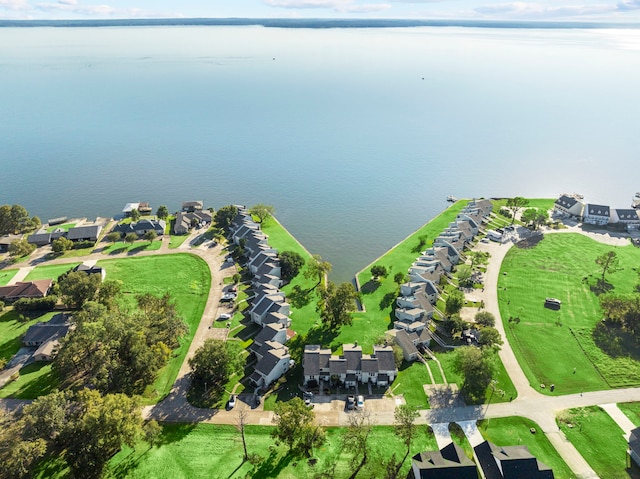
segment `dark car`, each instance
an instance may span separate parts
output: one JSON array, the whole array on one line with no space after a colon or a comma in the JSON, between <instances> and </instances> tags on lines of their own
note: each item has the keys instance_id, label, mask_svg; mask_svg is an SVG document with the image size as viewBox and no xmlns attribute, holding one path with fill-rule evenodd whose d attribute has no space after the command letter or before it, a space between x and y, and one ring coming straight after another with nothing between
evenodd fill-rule
<instances>
[{"instance_id":1,"label":"dark car","mask_svg":"<svg viewBox=\"0 0 640 479\"><path fill-rule=\"evenodd\" d=\"M347 410L352 410L354 409L356 404L355 397L356 396L350 395L348 396L347 397L346 406Z\"/></svg>"}]
</instances>

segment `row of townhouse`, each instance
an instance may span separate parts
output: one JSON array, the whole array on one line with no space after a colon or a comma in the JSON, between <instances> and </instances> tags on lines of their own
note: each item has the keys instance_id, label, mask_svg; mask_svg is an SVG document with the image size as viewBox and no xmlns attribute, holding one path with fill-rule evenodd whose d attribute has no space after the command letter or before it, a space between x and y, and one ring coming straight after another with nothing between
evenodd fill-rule
<instances>
[{"instance_id":1,"label":"row of townhouse","mask_svg":"<svg viewBox=\"0 0 640 479\"><path fill-rule=\"evenodd\" d=\"M67 230L61 228L57 228L52 231L47 231L44 227L27 237L28 243L38 246L44 246L61 237L65 237L70 240L75 242L80 241L97 241L103 228L102 225L96 224L89 225L73 227Z\"/></svg>"},{"instance_id":2,"label":"row of townhouse","mask_svg":"<svg viewBox=\"0 0 640 479\"><path fill-rule=\"evenodd\" d=\"M438 298L437 285L442 275L451 271L460 260L462 251L467 247L479 232L481 224L487 221L492 211L492 204L490 200L473 200L468 203L448 226L434 241L432 247L421 253L408 270L409 282L402 284L400 288L400 295L396 300L394 328L390 333L403 351L405 360L410 361L417 359L419 346L429 346L431 338L428 326L434 312L434 306Z\"/></svg>"},{"instance_id":3,"label":"row of townhouse","mask_svg":"<svg viewBox=\"0 0 640 479\"><path fill-rule=\"evenodd\" d=\"M293 364L286 343L294 333L290 330L290 306L286 300L285 294L279 288L282 284L280 267L277 250L269 246L267 236L262 232L259 224L254 221L244 206L236 206L238 212L231 223L230 236L234 244L243 246L247 260L246 265L253 276L252 287L253 295L250 300L249 316L252 322L263 327L256 336L250 350L255 355L257 362L253 373L249 378L256 387L267 387L287 372Z\"/></svg>"},{"instance_id":4,"label":"row of townhouse","mask_svg":"<svg viewBox=\"0 0 640 479\"><path fill-rule=\"evenodd\" d=\"M342 355L333 355L330 349L325 349L318 345L305 345L303 361L304 386L314 387L322 382L342 384L346 387L356 387L356 383L371 383L378 386L387 387L394 381L398 373L392 347L388 346L374 346L373 354L363 354L361 347L356 344L344 344Z\"/></svg>"},{"instance_id":5,"label":"row of townhouse","mask_svg":"<svg viewBox=\"0 0 640 479\"><path fill-rule=\"evenodd\" d=\"M632 208L613 209L608 206L589 203L583 203L581 195L571 195L563 194L555 201L553 211L554 216L577 219L587 224L605 226L612 224L617 224L624 225L628 231L631 231L640 229L640 211Z\"/></svg>"}]
</instances>

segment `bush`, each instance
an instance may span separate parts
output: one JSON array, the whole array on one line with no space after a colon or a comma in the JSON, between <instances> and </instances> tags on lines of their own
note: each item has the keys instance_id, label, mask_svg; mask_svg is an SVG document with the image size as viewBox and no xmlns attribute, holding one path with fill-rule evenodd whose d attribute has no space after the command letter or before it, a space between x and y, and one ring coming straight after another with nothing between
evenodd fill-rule
<instances>
[{"instance_id":1,"label":"bush","mask_svg":"<svg viewBox=\"0 0 640 479\"><path fill-rule=\"evenodd\" d=\"M53 310L56 305L58 300L57 296L50 295L43 298L22 298L18 300L14 303L14 309L21 312L28 311L48 311Z\"/></svg>"},{"instance_id":2,"label":"bush","mask_svg":"<svg viewBox=\"0 0 640 479\"><path fill-rule=\"evenodd\" d=\"M0 301L0 312L2 312L4 310L5 304L3 301Z\"/></svg>"},{"instance_id":3,"label":"bush","mask_svg":"<svg viewBox=\"0 0 640 479\"><path fill-rule=\"evenodd\" d=\"M92 241L86 240L88 241L79 241L74 243L73 249L78 249L91 248L96 244Z\"/></svg>"},{"instance_id":4,"label":"bush","mask_svg":"<svg viewBox=\"0 0 640 479\"><path fill-rule=\"evenodd\" d=\"M500 208L499 213L500 215L505 217L508 218L512 218L513 216L510 210L506 208L502 207L504 208Z\"/></svg>"}]
</instances>

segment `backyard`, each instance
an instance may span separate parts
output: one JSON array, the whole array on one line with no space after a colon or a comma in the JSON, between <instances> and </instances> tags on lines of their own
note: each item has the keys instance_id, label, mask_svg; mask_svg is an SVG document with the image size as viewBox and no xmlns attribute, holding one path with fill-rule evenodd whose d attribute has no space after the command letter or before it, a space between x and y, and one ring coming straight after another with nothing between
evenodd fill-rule
<instances>
[{"instance_id":1,"label":"backyard","mask_svg":"<svg viewBox=\"0 0 640 479\"><path fill-rule=\"evenodd\" d=\"M596 257L613 249L617 254L623 269L606 277L616 293L630 293L637 282L637 274L631 266L640 262L640 250L631 246L617 247L605 245L579 234L548 234L536 245L528 249L513 247L508 253L502 265L498 286L499 307L508 338L516 356L531 385L544 393L550 394L548 387L542 389L541 385L555 384L555 395L640 385L640 363L633 352L613 358L604 353L594 342L592 332L596 323L602 318L598 298L591 288L602 274L595 262ZM546 297L553 297L563 301L560 310L544 308Z\"/></svg>"}]
</instances>

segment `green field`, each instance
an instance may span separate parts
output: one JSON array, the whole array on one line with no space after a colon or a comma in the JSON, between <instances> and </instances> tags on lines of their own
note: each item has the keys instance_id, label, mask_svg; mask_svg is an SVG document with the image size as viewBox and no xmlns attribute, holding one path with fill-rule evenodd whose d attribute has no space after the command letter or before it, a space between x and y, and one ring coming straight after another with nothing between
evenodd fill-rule
<instances>
[{"instance_id":1,"label":"green field","mask_svg":"<svg viewBox=\"0 0 640 479\"><path fill-rule=\"evenodd\" d=\"M634 402L630 403L619 403L618 406L621 411L627 416L636 427L640 426L640 402Z\"/></svg>"},{"instance_id":2,"label":"green field","mask_svg":"<svg viewBox=\"0 0 640 479\"><path fill-rule=\"evenodd\" d=\"M543 463L553 469L555 479L570 479L574 477L572 472L536 423L523 417L506 417L479 421L478 426L483 438L499 446L508 446L525 445L533 455ZM533 435L530 431L531 428L535 428L537 432Z\"/></svg>"},{"instance_id":3,"label":"green field","mask_svg":"<svg viewBox=\"0 0 640 479\"><path fill-rule=\"evenodd\" d=\"M285 445L276 446L274 441L269 435L271 428L262 426L247 426L246 431L248 453L259 453L265 460L255 468L249 462L242 464L242 445L239 434L233 426L201 425L165 425L161 445L150 449L144 444L134 451L127 449L115 456L111 462L111 467L116 477L131 478L179 479L184 478L260 478L309 479L323 477L346 479L352 474L351 455L341 447L344 428L327 428L327 443L314 451L315 463L304 458L288 456ZM393 427L373 427L369 442L371 449L368 462L357 476L362 478L383 477L384 472L382 461L387 459L393 454L400 458L404 456L405 449L402 443L393 433ZM425 450L437 449L435 439L425 426L421 426L412 446L412 454ZM399 477L406 477L410 467L410 456L405 462ZM41 474L39 477L62 477Z\"/></svg>"},{"instance_id":4,"label":"green field","mask_svg":"<svg viewBox=\"0 0 640 479\"><path fill-rule=\"evenodd\" d=\"M562 411L558 417L559 426L567 438L576 448L601 479L640 478L640 471L635 464L628 469L627 442L623 436L623 431L606 412L597 406L583 408L578 408Z\"/></svg>"},{"instance_id":5,"label":"green field","mask_svg":"<svg viewBox=\"0 0 640 479\"><path fill-rule=\"evenodd\" d=\"M52 369L51 363L45 362L36 362L23 367L19 372L20 375L18 379L7 384L0 390L0 398L29 399L34 399L40 396L48 394L59 387L59 380L56 373Z\"/></svg>"},{"instance_id":6,"label":"green field","mask_svg":"<svg viewBox=\"0 0 640 479\"><path fill-rule=\"evenodd\" d=\"M431 246L434 238L439 235L466 205L468 201L458 201L371 264L358 274L358 278L362 294L362 301L366 311L354 313L352 326L344 327L334 342L335 345L357 341L367 350L371 350L375 340L392 327L391 314L391 307L398 294L398 286L393 280L394 275L399 272L405 273L419 255L417 248L419 237L426 235L427 241L423 250ZM388 276L377 282L373 282L370 270L374 264L385 266L388 272Z\"/></svg>"},{"instance_id":7,"label":"green field","mask_svg":"<svg viewBox=\"0 0 640 479\"><path fill-rule=\"evenodd\" d=\"M598 299L589 286L602 274L595 262L596 257L607 251L615 250L624 269L606 277L618 293L630 293L637 280L637 273L631 268L640 261L640 250L631 246L615 247L604 245L579 234L547 234L539 244L529 249L511 248L503 262L498 287L500 312L512 348L532 386L539 389L540 384L556 384L555 394L564 394L640 384L640 363L627 357L611 358L603 354L593 343L590 332L601 317ZM555 311L543 307L545 297L555 297L562 301L561 310ZM548 387L541 391L550 394ZM519 322L508 319L519 318Z\"/></svg>"},{"instance_id":8,"label":"green field","mask_svg":"<svg viewBox=\"0 0 640 479\"><path fill-rule=\"evenodd\" d=\"M115 243L111 243L100 251L104 254L115 255L125 253L132 255L144 251L152 251L159 250L162 245L162 238L158 238L151 243L147 240L140 240L130 244L120 241Z\"/></svg>"},{"instance_id":9,"label":"green field","mask_svg":"<svg viewBox=\"0 0 640 479\"><path fill-rule=\"evenodd\" d=\"M403 395L405 400L406 404L422 409L429 409L429 402L423 386L426 384L432 384L428 371L425 365L419 362L408 363L405 361L399 369L398 375L393 384L392 388L394 396ZM438 368L433 361L430 364L431 369Z\"/></svg>"},{"instance_id":10,"label":"green field","mask_svg":"<svg viewBox=\"0 0 640 479\"><path fill-rule=\"evenodd\" d=\"M211 274L205 261L198 257L190 254L173 254L121 259L105 260L99 261L98 265L105 268L108 279L123 281L123 290L128 301L133 305L135 295L149 293L160 296L168 292L175 301L177 309L189 327L189 333L181 339L181 346L175 351L168 365L162 369L158 378L145 395L150 402L157 402L169 392L176 378L203 313L211 283Z\"/></svg>"},{"instance_id":11,"label":"green field","mask_svg":"<svg viewBox=\"0 0 640 479\"><path fill-rule=\"evenodd\" d=\"M174 249L178 248L189 238L189 234L184 234L186 235L170 235L169 249Z\"/></svg>"},{"instance_id":12,"label":"green field","mask_svg":"<svg viewBox=\"0 0 640 479\"><path fill-rule=\"evenodd\" d=\"M27 281L32 281L44 279L49 279L56 280L61 275L69 271L80 263L69 263L58 265L46 265L38 266L28 273L25 279Z\"/></svg>"},{"instance_id":13,"label":"green field","mask_svg":"<svg viewBox=\"0 0 640 479\"><path fill-rule=\"evenodd\" d=\"M74 223L64 223L66 224L62 224L50 226L45 230L49 233L59 229L66 231L67 231L72 228L77 224Z\"/></svg>"},{"instance_id":14,"label":"green field","mask_svg":"<svg viewBox=\"0 0 640 479\"><path fill-rule=\"evenodd\" d=\"M5 285L16 275L19 270L17 269L12 269L8 270L0 270L0 286L4 286Z\"/></svg>"}]
</instances>

